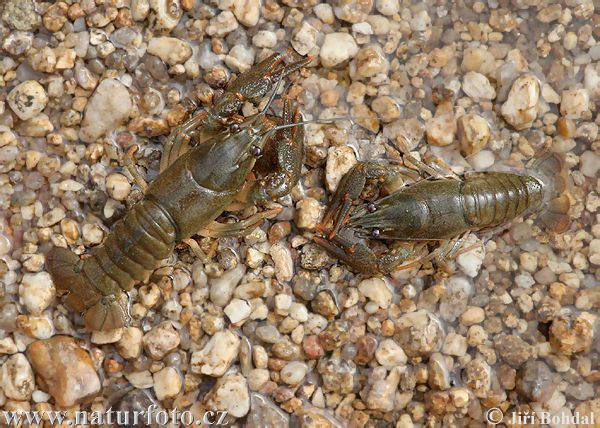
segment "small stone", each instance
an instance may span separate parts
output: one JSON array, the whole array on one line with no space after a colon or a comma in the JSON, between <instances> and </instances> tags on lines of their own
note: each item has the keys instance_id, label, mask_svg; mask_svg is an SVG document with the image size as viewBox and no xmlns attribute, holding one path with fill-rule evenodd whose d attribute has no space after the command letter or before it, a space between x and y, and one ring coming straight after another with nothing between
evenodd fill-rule
<instances>
[{"instance_id":1,"label":"small stone","mask_svg":"<svg viewBox=\"0 0 600 428\"><path fill-rule=\"evenodd\" d=\"M61 70L72 69L75 65L76 53L74 49L64 48L57 48L56 51L57 61L55 66L56 70Z\"/></svg>"},{"instance_id":2,"label":"small stone","mask_svg":"<svg viewBox=\"0 0 600 428\"><path fill-rule=\"evenodd\" d=\"M250 371L248 378L248 385L250 389L254 391L258 391L262 389L270 379L270 375L269 370L257 368Z\"/></svg>"},{"instance_id":3,"label":"small stone","mask_svg":"<svg viewBox=\"0 0 600 428\"><path fill-rule=\"evenodd\" d=\"M39 25L40 17L36 10L36 6L34 0L7 0L4 4L2 16L3 21L10 27L16 30L25 31L30 31L34 29Z\"/></svg>"},{"instance_id":4,"label":"small stone","mask_svg":"<svg viewBox=\"0 0 600 428\"><path fill-rule=\"evenodd\" d=\"M45 137L53 131L54 127L52 123L49 119L47 115L41 113L36 116L20 123L17 129L18 133L23 136L28 137Z\"/></svg>"},{"instance_id":5,"label":"small stone","mask_svg":"<svg viewBox=\"0 0 600 428\"><path fill-rule=\"evenodd\" d=\"M492 371L490 367L481 357L477 357L466 364L464 371L464 381L467 387L469 387L476 397L483 398L487 397L491 388L492 378Z\"/></svg>"},{"instance_id":6,"label":"small stone","mask_svg":"<svg viewBox=\"0 0 600 428\"><path fill-rule=\"evenodd\" d=\"M458 118L457 123L457 135L460 143L461 153L465 156L470 156L479 152L486 147L490 138L491 134L489 123L482 117L476 114L466 114Z\"/></svg>"},{"instance_id":7,"label":"small stone","mask_svg":"<svg viewBox=\"0 0 600 428\"><path fill-rule=\"evenodd\" d=\"M273 344L278 342L282 338L280 333L275 326L271 325L262 325L256 329L256 335L260 340L264 342Z\"/></svg>"},{"instance_id":8,"label":"small stone","mask_svg":"<svg viewBox=\"0 0 600 428\"><path fill-rule=\"evenodd\" d=\"M238 299L232 299L228 305L224 308L224 312L227 316L232 324L237 324L243 321L247 320L252 312L252 308L248 302L244 300Z\"/></svg>"},{"instance_id":9,"label":"small stone","mask_svg":"<svg viewBox=\"0 0 600 428\"><path fill-rule=\"evenodd\" d=\"M41 315L44 310L52 303L55 295L55 290L50 275L46 272L39 272L37 273L27 273L23 275L22 281L19 287L19 291L20 303L26 306L27 310L34 315Z\"/></svg>"},{"instance_id":10,"label":"small stone","mask_svg":"<svg viewBox=\"0 0 600 428\"><path fill-rule=\"evenodd\" d=\"M326 24L331 24L335 21L335 17L333 11L333 9L331 5L327 3L322 3L315 5L313 9L317 17Z\"/></svg>"},{"instance_id":11,"label":"small stone","mask_svg":"<svg viewBox=\"0 0 600 428\"><path fill-rule=\"evenodd\" d=\"M234 2L233 13L239 22L243 25L247 27L251 27L256 26L259 20L260 16L260 9L261 5L260 0L240 0Z\"/></svg>"},{"instance_id":12,"label":"small stone","mask_svg":"<svg viewBox=\"0 0 600 428\"><path fill-rule=\"evenodd\" d=\"M51 210L46 213L39 219L38 224L39 227L47 227L52 226L58 223L65 218L66 214L63 208L58 207Z\"/></svg>"},{"instance_id":13,"label":"small stone","mask_svg":"<svg viewBox=\"0 0 600 428\"><path fill-rule=\"evenodd\" d=\"M266 31L262 30L262 31L257 32L257 34L253 36L252 41L253 45L262 48L274 48L277 43L277 36L274 32L270 31Z\"/></svg>"},{"instance_id":14,"label":"small stone","mask_svg":"<svg viewBox=\"0 0 600 428\"><path fill-rule=\"evenodd\" d=\"M131 185L128 179L123 175L119 173L114 173L109 175L106 179L106 189L109 196L118 201L125 201L131 190Z\"/></svg>"},{"instance_id":15,"label":"small stone","mask_svg":"<svg viewBox=\"0 0 600 428\"><path fill-rule=\"evenodd\" d=\"M136 327L124 327L122 331L121 337L116 344L116 348L121 356L126 359L136 359L141 355L143 342L142 343L143 335L142 330Z\"/></svg>"},{"instance_id":16,"label":"small stone","mask_svg":"<svg viewBox=\"0 0 600 428\"><path fill-rule=\"evenodd\" d=\"M207 408L223 411L235 418L241 418L248 414L250 407L250 398L248 392L248 388L246 380L243 375L236 373L232 373L219 378L215 386L207 395L206 402Z\"/></svg>"},{"instance_id":17,"label":"small stone","mask_svg":"<svg viewBox=\"0 0 600 428\"><path fill-rule=\"evenodd\" d=\"M171 66L184 63L192 54L192 49L187 41L172 37L156 37L149 40L147 52L158 57Z\"/></svg>"},{"instance_id":18,"label":"small stone","mask_svg":"<svg viewBox=\"0 0 600 428\"><path fill-rule=\"evenodd\" d=\"M333 0L333 8L335 15L340 19L352 23L362 22L366 19L373 6L373 0Z\"/></svg>"},{"instance_id":19,"label":"small stone","mask_svg":"<svg viewBox=\"0 0 600 428\"><path fill-rule=\"evenodd\" d=\"M18 353L9 357L3 363L0 369L0 386L6 396L10 399L22 401L26 400L30 400L32 392L35 388L35 384L34 375L30 363L23 353Z\"/></svg>"},{"instance_id":20,"label":"small stone","mask_svg":"<svg viewBox=\"0 0 600 428\"><path fill-rule=\"evenodd\" d=\"M462 325L469 326L483 322L485 318L485 312L483 308L471 306L460 316L460 322Z\"/></svg>"},{"instance_id":21,"label":"small stone","mask_svg":"<svg viewBox=\"0 0 600 428\"><path fill-rule=\"evenodd\" d=\"M100 380L88 352L79 346L73 338L65 336L55 336L49 339L37 341L31 344L27 350L27 354L35 372L43 381L48 393L52 396L58 405L62 407L69 407L86 401L100 392L101 388Z\"/></svg>"},{"instance_id":22,"label":"small stone","mask_svg":"<svg viewBox=\"0 0 600 428\"><path fill-rule=\"evenodd\" d=\"M359 50L354 60L356 63L356 70L358 78L368 78L383 74L387 74L389 69L389 63L380 46L374 45L369 47Z\"/></svg>"},{"instance_id":23,"label":"small stone","mask_svg":"<svg viewBox=\"0 0 600 428\"><path fill-rule=\"evenodd\" d=\"M495 341L494 346L501 358L512 367L517 369L527 361L532 356L533 350L531 346L519 337L514 335L505 335Z\"/></svg>"},{"instance_id":24,"label":"small stone","mask_svg":"<svg viewBox=\"0 0 600 428\"><path fill-rule=\"evenodd\" d=\"M431 25L431 18L426 10L420 10L414 14L412 19L410 21L410 26L413 31L426 31Z\"/></svg>"},{"instance_id":25,"label":"small stone","mask_svg":"<svg viewBox=\"0 0 600 428\"><path fill-rule=\"evenodd\" d=\"M209 25L206 29L206 33L211 36L222 37L235 30L239 27L238 21L236 19L233 13L229 11L223 11L217 16L209 21Z\"/></svg>"},{"instance_id":26,"label":"small stone","mask_svg":"<svg viewBox=\"0 0 600 428\"><path fill-rule=\"evenodd\" d=\"M281 369L280 374L282 380L289 385L296 385L302 382L305 378L306 374L308 370L308 366L304 363L299 361L292 361L287 364Z\"/></svg>"},{"instance_id":27,"label":"small stone","mask_svg":"<svg viewBox=\"0 0 600 428\"><path fill-rule=\"evenodd\" d=\"M131 6L131 10L132 18L136 21L144 21L146 18L150 10L149 0L132 0Z\"/></svg>"},{"instance_id":28,"label":"small stone","mask_svg":"<svg viewBox=\"0 0 600 428\"><path fill-rule=\"evenodd\" d=\"M152 28L160 32L162 31L169 32L175 28L181 19L183 12L180 2L180 0L149 0L149 5L152 10L150 20ZM135 1L134 3L138 3L134 9L139 8L147 8L142 4L146 2Z\"/></svg>"},{"instance_id":29,"label":"small stone","mask_svg":"<svg viewBox=\"0 0 600 428\"><path fill-rule=\"evenodd\" d=\"M398 0L376 0L375 8L383 15L390 16L394 15L398 13L400 9L400 5Z\"/></svg>"},{"instance_id":30,"label":"small stone","mask_svg":"<svg viewBox=\"0 0 600 428\"><path fill-rule=\"evenodd\" d=\"M175 368L167 366L153 374L154 385L154 389L156 396L159 401L175 397L180 392L183 383L180 375Z\"/></svg>"},{"instance_id":31,"label":"small stone","mask_svg":"<svg viewBox=\"0 0 600 428\"><path fill-rule=\"evenodd\" d=\"M583 88L573 89L563 91L561 100L560 109L561 114L566 117L572 119L579 119L589 111L589 94L587 90Z\"/></svg>"},{"instance_id":32,"label":"small stone","mask_svg":"<svg viewBox=\"0 0 600 428\"><path fill-rule=\"evenodd\" d=\"M291 44L298 54L303 55L307 55L315 48L319 31L308 22L307 21L303 21L299 28L294 32L292 37Z\"/></svg>"},{"instance_id":33,"label":"small stone","mask_svg":"<svg viewBox=\"0 0 600 428\"><path fill-rule=\"evenodd\" d=\"M550 343L554 351L559 354L566 355L572 355L576 353L583 353L588 352L592 344L594 333L592 326L588 320L581 316L573 318L569 318L562 316L553 320L550 329Z\"/></svg>"},{"instance_id":34,"label":"small stone","mask_svg":"<svg viewBox=\"0 0 600 428\"><path fill-rule=\"evenodd\" d=\"M442 348L442 352L447 355L461 357L465 355L468 347L466 337L460 335L455 333L449 333L446 337L445 343Z\"/></svg>"},{"instance_id":35,"label":"small stone","mask_svg":"<svg viewBox=\"0 0 600 428\"><path fill-rule=\"evenodd\" d=\"M315 229L321 217L322 212L324 208L316 199L309 197L298 201L296 208L296 214L295 223L298 228L313 230Z\"/></svg>"},{"instance_id":36,"label":"small stone","mask_svg":"<svg viewBox=\"0 0 600 428\"><path fill-rule=\"evenodd\" d=\"M109 78L101 81L93 94L87 103L79 135L82 140L89 143L93 142L108 132L116 129L128 119L133 106L128 89L119 81L115 79Z\"/></svg>"},{"instance_id":37,"label":"small stone","mask_svg":"<svg viewBox=\"0 0 600 428\"><path fill-rule=\"evenodd\" d=\"M269 253L273 260L275 267L275 274L278 281L283 282L289 281L293 278L294 272L294 262L293 262L290 250L286 244L278 243L270 247Z\"/></svg>"},{"instance_id":38,"label":"small stone","mask_svg":"<svg viewBox=\"0 0 600 428\"><path fill-rule=\"evenodd\" d=\"M210 298L213 303L218 306L223 307L230 301L237 286L243 278L245 272L245 268L243 264L239 264L234 268L226 272L220 277L211 279L209 283L210 294Z\"/></svg>"},{"instance_id":39,"label":"small stone","mask_svg":"<svg viewBox=\"0 0 600 428\"><path fill-rule=\"evenodd\" d=\"M552 396L557 386L554 382L555 375L545 362L535 361L528 361L518 372L516 383L516 389L519 394L529 401L541 403L546 403Z\"/></svg>"},{"instance_id":40,"label":"small stone","mask_svg":"<svg viewBox=\"0 0 600 428\"><path fill-rule=\"evenodd\" d=\"M440 146L446 146L453 143L457 130L457 124L453 106L450 100L446 100L441 102L438 106L434 117L427 122L426 129L427 140L429 144Z\"/></svg>"},{"instance_id":41,"label":"small stone","mask_svg":"<svg viewBox=\"0 0 600 428\"><path fill-rule=\"evenodd\" d=\"M124 377L136 388L143 389L151 388L154 383L152 376L149 370L143 370L141 371L124 373Z\"/></svg>"},{"instance_id":42,"label":"small stone","mask_svg":"<svg viewBox=\"0 0 600 428\"><path fill-rule=\"evenodd\" d=\"M180 342L180 337L178 332L174 329L173 324L169 321L165 321L155 327L143 336L143 342L144 348L150 357L155 360L162 360L168 353L177 348Z\"/></svg>"},{"instance_id":43,"label":"small stone","mask_svg":"<svg viewBox=\"0 0 600 428\"><path fill-rule=\"evenodd\" d=\"M424 356L429 354L440 347L444 337L444 333L441 327L440 321L432 314L424 310L420 310L402 316L396 320L396 333L393 338L402 348L407 355L411 357L416 356Z\"/></svg>"},{"instance_id":44,"label":"small stone","mask_svg":"<svg viewBox=\"0 0 600 428\"><path fill-rule=\"evenodd\" d=\"M597 63L588 64L585 69L584 74L584 85L589 94L592 99L600 99L600 62L595 62Z\"/></svg>"},{"instance_id":45,"label":"small stone","mask_svg":"<svg viewBox=\"0 0 600 428\"><path fill-rule=\"evenodd\" d=\"M511 88L507 99L501 108L501 112L505 120L517 130L523 130L531 127L538 114L538 104L540 93L540 85L538 79L532 75L526 75L516 79Z\"/></svg>"},{"instance_id":46,"label":"small stone","mask_svg":"<svg viewBox=\"0 0 600 428\"><path fill-rule=\"evenodd\" d=\"M18 352L18 349L13 339L9 336L6 337L0 340L0 355L9 354L14 354Z\"/></svg>"},{"instance_id":47,"label":"small stone","mask_svg":"<svg viewBox=\"0 0 600 428\"><path fill-rule=\"evenodd\" d=\"M102 242L104 235L103 230L96 224L84 224L82 228L82 233L84 240L84 244L98 244Z\"/></svg>"},{"instance_id":48,"label":"small stone","mask_svg":"<svg viewBox=\"0 0 600 428\"><path fill-rule=\"evenodd\" d=\"M538 12L536 17L540 22L545 23L549 23L557 20L561 17L562 13L562 8L561 4L553 4L543 8Z\"/></svg>"},{"instance_id":49,"label":"small stone","mask_svg":"<svg viewBox=\"0 0 600 428\"><path fill-rule=\"evenodd\" d=\"M22 120L27 120L32 118L44 110L48 101L48 98L43 86L36 81L28 80L18 85L10 91L7 97L8 104L16 115Z\"/></svg>"},{"instance_id":50,"label":"small stone","mask_svg":"<svg viewBox=\"0 0 600 428\"><path fill-rule=\"evenodd\" d=\"M103 345L117 342L121 339L123 331L122 327L117 329L102 331L93 331L92 333L91 342L95 344Z\"/></svg>"},{"instance_id":51,"label":"small stone","mask_svg":"<svg viewBox=\"0 0 600 428\"><path fill-rule=\"evenodd\" d=\"M466 72L477 72L487 76L492 75L496 70L496 63L493 54L488 50L481 48L467 48L463 54L463 60L461 66L462 70Z\"/></svg>"},{"instance_id":52,"label":"small stone","mask_svg":"<svg viewBox=\"0 0 600 428\"><path fill-rule=\"evenodd\" d=\"M371 278L362 281L358 287L359 291L366 297L377 304L380 308L385 309L389 307L393 297L392 293L383 279L379 278Z\"/></svg>"},{"instance_id":53,"label":"small stone","mask_svg":"<svg viewBox=\"0 0 600 428\"><path fill-rule=\"evenodd\" d=\"M337 32L339 33L330 33L325 36L323 44L320 51L320 59L324 67L328 68L332 68L355 56L359 50L358 46L353 38L350 34Z\"/></svg>"},{"instance_id":54,"label":"small stone","mask_svg":"<svg viewBox=\"0 0 600 428\"><path fill-rule=\"evenodd\" d=\"M491 100L496 98L496 92L495 90L486 76L477 72L471 71L466 73L463 79L463 83L462 88L466 95L476 101L485 100Z\"/></svg>"},{"instance_id":55,"label":"small stone","mask_svg":"<svg viewBox=\"0 0 600 428\"><path fill-rule=\"evenodd\" d=\"M401 347L393 339L385 339L380 342L375 354L375 358L380 365L389 369L398 366L407 364L407 356Z\"/></svg>"},{"instance_id":56,"label":"small stone","mask_svg":"<svg viewBox=\"0 0 600 428\"><path fill-rule=\"evenodd\" d=\"M328 152L325 174L325 180L329 191L332 192L336 189L341 179L357 162L356 156L354 150L348 146L339 146L337 147L331 147Z\"/></svg>"},{"instance_id":57,"label":"small stone","mask_svg":"<svg viewBox=\"0 0 600 428\"><path fill-rule=\"evenodd\" d=\"M193 352L191 358L191 369L193 373L209 375L215 377L222 376L229 368L238 355L240 346L240 340L238 336L229 330L223 330L215 333L201 351Z\"/></svg>"},{"instance_id":58,"label":"small stone","mask_svg":"<svg viewBox=\"0 0 600 428\"><path fill-rule=\"evenodd\" d=\"M318 336L311 335L305 337L302 343L303 350L306 356L310 360L316 360L323 356L325 351L322 347L319 342Z\"/></svg>"}]
</instances>

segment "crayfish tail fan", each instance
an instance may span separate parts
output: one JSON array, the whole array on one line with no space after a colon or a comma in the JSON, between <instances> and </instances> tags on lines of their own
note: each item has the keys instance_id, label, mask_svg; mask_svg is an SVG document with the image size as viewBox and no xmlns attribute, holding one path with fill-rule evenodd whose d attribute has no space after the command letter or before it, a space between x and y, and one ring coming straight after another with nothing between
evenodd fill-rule
<instances>
[{"instance_id":1,"label":"crayfish tail fan","mask_svg":"<svg viewBox=\"0 0 600 428\"><path fill-rule=\"evenodd\" d=\"M570 200L567 195L568 187L568 170L566 166L565 157L563 154L549 152L542 155L528 168L528 172L533 176L540 180L544 187L544 202L538 218L546 228L557 233L562 233L568 229L570 222L568 214L570 206Z\"/></svg>"},{"instance_id":2,"label":"crayfish tail fan","mask_svg":"<svg viewBox=\"0 0 600 428\"><path fill-rule=\"evenodd\" d=\"M80 289L87 286L84 275L80 272L80 258L74 253L67 249L59 247L54 247L46 254L45 263L46 269L50 274L57 291L58 296L63 296L75 289ZM85 309L84 301L76 299L69 299L70 305L75 305L74 308L82 313Z\"/></svg>"}]
</instances>

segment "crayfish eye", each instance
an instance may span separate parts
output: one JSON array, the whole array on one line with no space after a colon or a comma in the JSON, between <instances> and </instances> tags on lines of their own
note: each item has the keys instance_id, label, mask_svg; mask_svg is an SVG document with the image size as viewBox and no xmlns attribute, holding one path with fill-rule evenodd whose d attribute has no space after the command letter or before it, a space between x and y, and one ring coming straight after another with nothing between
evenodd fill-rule
<instances>
[{"instance_id":1,"label":"crayfish eye","mask_svg":"<svg viewBox=\"0 0 600 428\"><path fill-rule=\"evenodd\" d=\"M366 206L368 212L371 213L375 212L377 209L377 208L373 202L367 204L367 208Z\"/></svg>"},{"instance_id":2,"label":"crayfish eye","mask_svg":"<svg viewBox=\"0 0 600 428\"><path fill-rule=\"evenodd\" d=\"M239 132L241 128L239 124L237 123L233 123L229 125L229 128L231 132L235 133Z\"/></svg>"},{"instance_id":3,"label":"crayfish eye","mask_svg":"<svg viewBox=\"0 0 600 428\"><path fill-rule=\"evenodd\" d=\"M250 150L250 153L255 157L260 157L262 154L262 149L259 147L255 145L253 145Z\"/></svg>"},{"instance_id":4,"label":"crayfish eye","mask_svg":"<svg viewBox=\"0 0 600 428\"><path fill-rule=\"evenodd\" d=\"M371 236L374 238L378 238L379 237L381 233L380 229L373 229L371 232Z\"/></svg>"}]
</instances>

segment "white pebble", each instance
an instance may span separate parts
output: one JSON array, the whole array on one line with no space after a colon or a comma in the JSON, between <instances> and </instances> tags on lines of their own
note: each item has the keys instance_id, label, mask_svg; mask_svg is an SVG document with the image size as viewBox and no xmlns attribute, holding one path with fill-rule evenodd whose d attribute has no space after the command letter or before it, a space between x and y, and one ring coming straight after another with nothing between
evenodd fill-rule
<instances>
[{"instance_id":1,"label":"white pebble","mask_svg":"<svg viewBox=\"0 0 600 428\"><path fill-rule=\"evenodd\" d=\"M288 363L281 369L280 374L282 380L289 385L296 385L302 382L308 370L308 366L304 363L299 361L293 361Z\"/></svg>"},{"instance_id":2,"label":"white pebble","mask_svg":"<svg viewBox=\"0 0 600 428\"><path fill-rule=\"evenodd\" d=\"M248 319L252 311L251 307L247 301L240 299L232 299L230 303L224 308L224 312L227 316L232 324L237 324Z\"/></svg>"},{"instance_id":3,"label":"white pebble","mask_svg":"<svg viewBox=\"0 0 600 428\"><path fill-rule=\"evenodd\" d=\"M326 35L320 51L320 58L324 67L331 68L347 60L352 58L357 54L359 49L358 46L350 34L337 32L339 33L331 33Z\"/></svg>"},{"instance_id":4,"label":"white pebble","mask_svg":"<svg viewBox=\"0 0 600 428\"><path fill-rule=\"evenodd\" d=\"M182 385L182 378L176 369L172 367L165 367L153 375L154 386L154 390L159 401L169 398L175 397L181 389Z\"/></svg>"},{"instance_id":5,"label":"white pebble","mask_svg":"<svg viewBox=\"0 0 600 428\"><path fill-rule=\"evenodd\" d=\"M39 272L37 273L27 273L23 275L22 281L19 287L19 291L20 303L26 306L29 313L36 315L41 315L44 310L52 303L56 291L48 272Z\"/></svg>"},{"instance_id":6,"label":"white pebble","mask_svg":"<svg viewBox=\"0 0 600 428\"><path fill-rule=\"evenodd\" d=\"M358 287L359 290L363 295L371 300L384 309L390 306L392 298L392 293L388 287L383 279L379 278L371 278L362 281Z\"/></svg>"},{"instance_id":7,"label":"white pebble","mask_svg":"<svg viewBox=\"0 0 600 428\"><path fill-rule=\"evenodd\" d=\"M229 330L217 331L206 344L203 349L192 353L190 365L192 372L198 374L203 374L216 377L222 376L228 369L239 354L240 340L238 336Z\"/></svg>"}]
</instances>

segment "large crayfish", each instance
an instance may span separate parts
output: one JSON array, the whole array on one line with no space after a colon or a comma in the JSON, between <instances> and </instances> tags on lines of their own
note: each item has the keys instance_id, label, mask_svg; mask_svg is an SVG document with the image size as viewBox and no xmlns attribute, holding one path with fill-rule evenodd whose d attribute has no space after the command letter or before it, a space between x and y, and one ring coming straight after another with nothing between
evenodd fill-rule
<instances>
[{"instance_id":1,"label":"large crayfish","mask_svg":"<svg viewBox=\"0 0 600 428\"><path fill-rule=\"evenodd\" d=\"M58 292L70 307L82 314L87 328L91 330L110 330L126 325L128 318L126 291L131 290L137 282L147 280L157 265L173 251L176 242L191 236L212 223L243 189L248 175L266 147L275 150L273 171L250 185L246 195L249 202L273 199L287 194L299 179L303 150L303 132L301 127L277 126L282 121L289 124L297 115L292 110L289 102L285 102L282 120L265 115L277 91L262 111L245 119L236 115L244 100L260 98L285 76L307 64L311 59L301 59L284 66L287 53L273 55L237 79L207 112L197 114L173 131L166 144L161 163L161 174L147 187L144 199L137 203L114 227L104 243L92 249L89 255L81 259L68 249L55 247L46 255L46 267L52 277ZM218 233L239 232L249 225L228 227L217 222ZM192 148L188 147L191 139L199 139L200 143Z\"/></svg>"}]
</instances>

